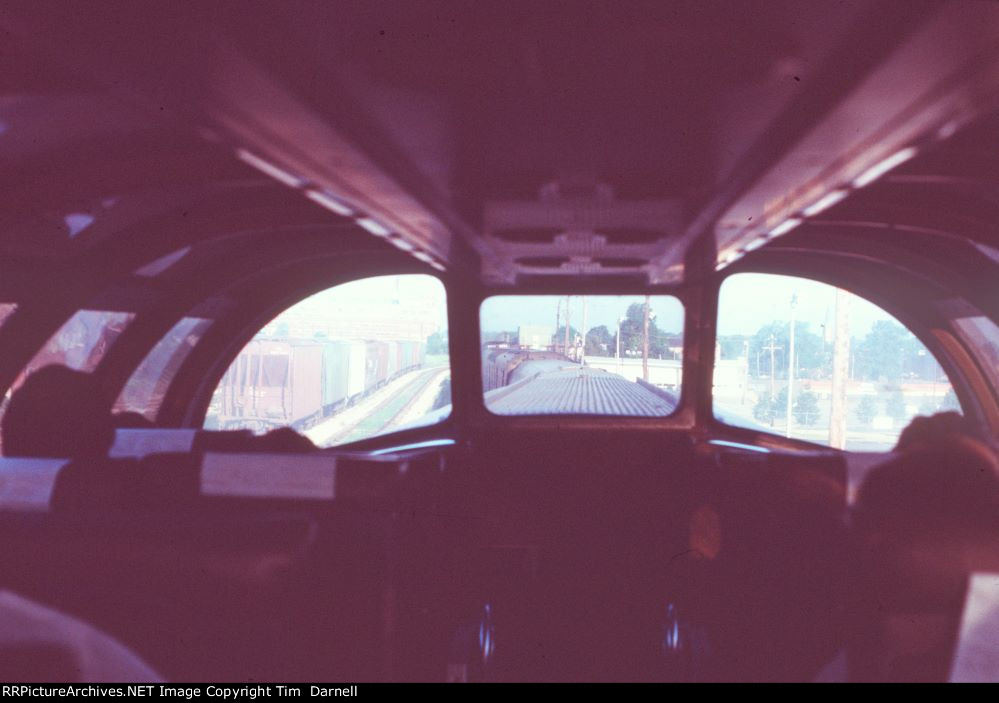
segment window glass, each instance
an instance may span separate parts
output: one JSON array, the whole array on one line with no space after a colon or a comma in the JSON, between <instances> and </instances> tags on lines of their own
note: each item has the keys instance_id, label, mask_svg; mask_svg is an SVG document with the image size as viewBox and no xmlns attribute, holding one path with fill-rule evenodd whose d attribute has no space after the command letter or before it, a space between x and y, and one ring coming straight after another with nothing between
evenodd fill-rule
<instances>
[{"instance_id":1,"label":"window glass","mask_svg":"<svg viewBox=\"0 0 999 703\"><path fill-rule=\"evenodd\" d=\"M715 416L726 423L855 451L891 450L902 430L914 416L960 409L956 396L941 366L921 342L894 318L867 301L835 287L807 279L775 275L745 273L727 277L720 290L713 400Z\"/></svg>"},{"instance_id":2,"label":"window glass","mask_svg":"<svg viewBox=\"0 0 999 703\"><path fill-rule=\"evenodd\" d=\"M480 310L484 400L489 411L502 415L569 414L632 416L665 416L673 413L678 403L681 382L683 305L673 296L545 296L495 296L484 301Z\"/></svg>"},{"instance_id":3,"label":"window glass","mask_svg":"<svg viewBox=\"0 0 999 703\"><path fill-rule=\"evenodd\" d=\"M36 354L24 370L28 374L48 364L61 364L76 370L87 372L93 372L117 338L134 318L134 313L88 310L80 310L71 317L46 343Z\"/></svg>"},{"instance_id":4,"label":"window glass","mask_svg":"<svg viewBox=\"0 0 999 703\"><path fill-rule=\"evenodd\" d=\"M134 314L109 311L80 310L71 317L39 350L5 393L0 408L0 418L6 409L8 401L31 373L48 365L63 365L79 371L88 372L94 371L109 348L134 318Z\"/></svg>"},{"instance_id":5,"label":"window glass","mask_svg":"<svg viewBox=\"0 0 999 703\"><path fill-rule=\"evenodd\" d=\"M123 389L114 406L114 412L138 412L151 421L155 420L167 389L183 362L211 324L210 320L200 318L186 317L176 323L170 331L155 345L130 378Z\"/></svg>"},{"instance_id":6,"label":"window glass","mask_svg":"<svg viewBox=\"0 0 999 703\"><path fill-rule=\"evenodd\" d=\"M450 414L450 382L445 291L438 278L416 274L368 278L340 285L306 299L280 314L257 333L231 364L212 397L204 428L209 429L248 429L261 433L283 425L297 429L321 446L333 446L410 427L433 424Z\"/></svg>"}]
</instances>

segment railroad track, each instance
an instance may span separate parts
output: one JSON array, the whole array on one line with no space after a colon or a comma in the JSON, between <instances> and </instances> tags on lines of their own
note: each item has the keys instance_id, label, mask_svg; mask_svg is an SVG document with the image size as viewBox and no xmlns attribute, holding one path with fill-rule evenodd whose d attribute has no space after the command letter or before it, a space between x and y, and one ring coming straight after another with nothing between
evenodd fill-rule
<instances>
[{"instance_id":1,"label":"railroad track","mask_svg":"<svg viewBox=\"0 0 999 703\"><path fill-rule=\"evenodd\" d=\"M399 391L384 399L369 413L337 438L336 443L341 444L376 435L381 433L398 422L399 418L403 417L413 404L422 394L440 375L442 369L436 368L422 370L417 377Z\"/></svg>"}]
</instances>

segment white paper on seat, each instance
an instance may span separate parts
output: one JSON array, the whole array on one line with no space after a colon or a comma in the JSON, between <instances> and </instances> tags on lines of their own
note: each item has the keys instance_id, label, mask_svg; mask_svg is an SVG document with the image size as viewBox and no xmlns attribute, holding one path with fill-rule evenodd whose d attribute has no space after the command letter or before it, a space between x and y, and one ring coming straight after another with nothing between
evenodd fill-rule
<instances>
[{"instance_id":1,"label":"white paper on seat","mask_svg":"<svg viewBox=\"0 0 999 703\"><path fill-rule=\"evenodd\" d=\"M335 492L336 457L298 454L209 454L204 455L201 471L201 491L203 495L237 497L261 497L317 499L333 499Z\"/></svg>"},{"instance_id":2,"label":"white paper on seat","mask_svg":"<svg viewBox=\"0 0 999 703\"><path fill-rule=\"evenodd\" d=\"M27 509L44 511L48 509L55 482L60 470L69 460L62 459L22 458L8 457L0 460L0 509L23 510Z\"/></svg>"},{"instance_id":3,"label":"white paper on seat","mask_svg":"<svg viewBox=\"0 0 999 703\"><path fill-rule=\"evenodd\" d=\"M999 682L999 573L976 573L971 575L949 680L955 682Z\"/></svg>"}]
</instances>

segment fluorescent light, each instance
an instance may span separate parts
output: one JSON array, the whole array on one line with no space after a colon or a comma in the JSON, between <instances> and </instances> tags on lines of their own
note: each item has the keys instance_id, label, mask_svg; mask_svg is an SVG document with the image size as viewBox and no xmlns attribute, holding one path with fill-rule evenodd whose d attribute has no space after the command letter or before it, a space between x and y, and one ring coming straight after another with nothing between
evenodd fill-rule
<instances>
[{"instance_id":1,"label":"fluorescent light","mask_svg":"<svg viewBox=\"0 0 999 703\"><path fill-rule=\"evenodd\" d=\"M721 258L720 261L716 267L716 270L720 270L720 269L733 263L742 256L736 251L731 251Z\"/></svg>"},{"instance_id":2,"label":"fluorescent light","mask_svg":"<svg viewBox=\"0 0 999 703\"><path fill-rule=\"evenodd\" d=\"M268 176L292 188L298 188L304 185L305 181L259 157L241 148L236 150L237 157L245 163L249 165Z\"/></svg>"},{"instance_id":3,"label":"fluorescent light","mask_svg":"<svg viewBox=\"0 0 999 703\"><path fill-rule=\"evenodd\" d=\"M393 245L402 250L407 251L414 251L414 246L407 241L401 238L397 237L393 237L388 240L393 244Z\"/></svg>"},{"instance_id":4,"label":"fluorescent light","mask_svg":"<svg viewBox=\"0 0 999 703\"><path fill-rule=\"evenodd\" d=\"M432 267L442 272L446 270L445 267L432 256L424 251L416 250L412 254L414 257L428 264Z\"/></svg>"},{"instance_id":5,"label":"fluorescent light","mask_svg":"<svg viewBox=\"0 0 999 703\"><path fill-rule=\"evenodd\" d=\"M814 203L803 210L803 214L807 217L815 216L837 204L847 197L849 191L842 189L837 189L831 191Z\"/></svg>"},{"instance_id":6,"label":"fluorescent light","mask_svg":"<svg viewBox=\"0 0 999 703\"><path fill-rule=\"evenodd\" d=\"M769 235L771 238L780 236L789 232L802 223L802 220L797 218L788 218L770 231Z\"/></svg>"},{"instance_id":7,"label":"fluorescent light","mask_svg":"<svg viewBox=\"0 0 999 703\"><path fill-rule=\"evenodd\" d=\"M336 214L346 217L350 217L354 215L354 211L333 196L323 191L313 190L306 190L306 197Z\"/></svg>"},{"instance_id":8,"label":"fluorescent light","mask_svg":"<svg viewBox=\"0 0 999 703\"><path fill-rule=\"evenodd\" d=\"M765 235L758 237L747 244L743 249L745 252L749 252L754 251L765 245L770 238Z\"/></svg>"},{"instance_id":9,"label":"fluorescent light","mask_svg":"<svg viewBox=\"0 0 999 703\"><path fill-rule=\"evenodd\" d=\"M366 217L356 219L356 223L373 235L381 237L387 237L392 233L391 230L386 227L376 220Z\"/></svg>"},{"instance_id":10,"label":"fluorescent light","mask_svg":"<svg viewBox=\"0 0 999 703\"><path fill-rule=\"evenodd\" d=\"M866 186L898 166L914 157L917 153L916 147L908 147L901 150L879 162L862 173L853 181L854 186L859 188Z\"/></svg>"}]
</instances>

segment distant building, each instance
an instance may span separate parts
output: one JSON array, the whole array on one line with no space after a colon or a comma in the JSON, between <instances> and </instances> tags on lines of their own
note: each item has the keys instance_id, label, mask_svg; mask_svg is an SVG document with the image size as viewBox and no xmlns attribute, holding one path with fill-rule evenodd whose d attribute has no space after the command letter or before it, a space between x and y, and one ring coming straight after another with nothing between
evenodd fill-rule
<instances>
[{"instance_id":1,"label":"distant building","mask_svg":"<svg viewBox=\"0 0 999 703\"><path fill-rule=\"evenodd\" d=\"M527 347L533 349L546 349L552 346L553 329L543 325L524 325L519 327L518 332L518 342L521 347Z\"/></svg>"}]
</instances>

